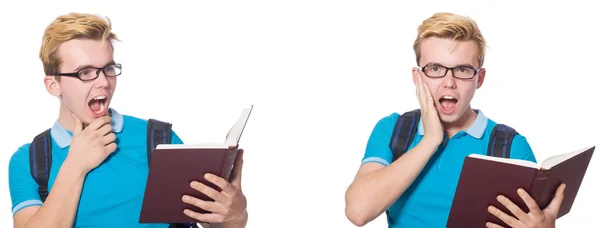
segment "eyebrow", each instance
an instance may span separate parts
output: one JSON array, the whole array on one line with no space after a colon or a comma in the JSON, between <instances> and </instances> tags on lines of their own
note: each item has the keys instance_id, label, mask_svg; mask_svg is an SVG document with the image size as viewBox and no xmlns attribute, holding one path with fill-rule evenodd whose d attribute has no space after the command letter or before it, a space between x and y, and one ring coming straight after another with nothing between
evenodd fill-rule
<instances>
[{"instance_id":1,"label":"eyebrow","mask_svg":"<svg viewBox=\"0 0 600 228\"><path fill-rule=\"evenodd\" d=\"M447 67L449 68L465 67L469 67L475 69L476 69L473 65L466 63L468 64L462 64L456 65L453 67ZM445 65L435 62L430 62L425 65L426 66L443 66ZM444 66L446 67L448 66Z\"/></svg>"},{"instance_id":2,"label":"eyebrow","mask_svg":"<svg viewBox=\"0 0 600 228\"><path fill-rule=\"evenodd\" d=\"M79 66L72 71L76 72L83 69L88 68L95 68L95 66L89 65L81 65L83 66ZM112 60L106 64L105 65L100 68L102 68L115 64L115 62L116 61Z\"/></svg>"}]
</instances>

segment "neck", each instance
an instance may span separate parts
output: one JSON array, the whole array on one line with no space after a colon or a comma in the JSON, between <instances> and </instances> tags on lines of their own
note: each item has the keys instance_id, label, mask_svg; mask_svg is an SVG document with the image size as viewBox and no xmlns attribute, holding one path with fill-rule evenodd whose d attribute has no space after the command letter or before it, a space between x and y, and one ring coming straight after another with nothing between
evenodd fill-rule
<instances>
[{"instance_id":1,"label":"neck","mask_svg":"<svg viewBox=\"0 0 600 228\"><path fill-rule=\"evenodd\" d=\"M71 115L72 115L72 112L65 106L61 104L59 112L58 123L69 132L73 132L74 130L74 120ZM82 128L85 129L89 124L82 121ZM109 110L108 115L110 115L110 111Z\"/></svg>"},{"instance_id":2,"label":"neck","mask_svg":"<svg viewBox=\"0 0 600 228\"><path fill-rule=\"evenodd\" d=\"M61 104L60 106L59 113L58 121L61 126L70 132L73 132L74 126L74 121L71 115L72 113L65 105Z\"/></svg>"},{"instance_id":3,"label":"neck","mask_svg":"<svg viewBox=\"0 0 600 228\"><path fill-rule=\"evenodd\" d=\"M477 117L477 114L470 106L467 111L456 121L451 123L444 123L444 126L445 132L448 136L448 139L452 137L457 133L462 130L465 130L472 125L475 121Z\"/></svg>"}]
</instances>

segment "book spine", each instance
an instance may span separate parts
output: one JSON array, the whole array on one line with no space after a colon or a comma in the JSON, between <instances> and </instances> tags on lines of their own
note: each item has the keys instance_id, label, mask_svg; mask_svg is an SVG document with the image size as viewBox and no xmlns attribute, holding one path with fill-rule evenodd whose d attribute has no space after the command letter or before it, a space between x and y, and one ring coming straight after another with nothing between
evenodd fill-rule
<instances>
[{"instance_id":1,"label":"book spine","mask_svg":"<svg viewBox=\"0 0 600 228\"><path fill-rule=\"evenodd\" d=\"M543 169L539 169L534 176L534 178L530 187L529 193L532 198L533 198L540 208L545 208L549 202L546 202L548 198L547 195L548 191L547 190L547 185L551 171L549 170Z\"/></svg>"},{"instance_id":2,"label":"book spine","mask_svg":"<svg viewBox=\"0 0 600 228\"><path fill-rule=\"evenodd\" d=\"M231 181L231 173L233 168L235 164L234 164L237 157L238 148L240 147L236 146L228 149L225 154L225 157L222 162L221 167L221 176L225 179L229 181Z\"/></svg>"}]
</instances>

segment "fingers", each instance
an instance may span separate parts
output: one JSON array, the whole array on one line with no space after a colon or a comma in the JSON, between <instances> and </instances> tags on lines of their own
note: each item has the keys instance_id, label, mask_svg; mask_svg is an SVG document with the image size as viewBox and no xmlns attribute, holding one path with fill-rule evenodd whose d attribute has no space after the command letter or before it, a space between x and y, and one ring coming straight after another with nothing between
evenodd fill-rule
<instances>
[{"instance_id":1,"label":"fingers","mask_svg":"<svg viewBox=\"0 0 600 228\"><path fill-rule=\"evenodd\" d=\"M100 127L96 132L99 137L105 136L110 133L112 133L112 126L108 123L106 123Z\"/></svg>"},{"instance_id":2,"label":"fingers","mask_svg":"<svg viewBox=\"0 0 600 228\"><path fill-rule=\"evenodd\" d=\"M420 88L419 79L419 71L416 67L414 70L413 68L412 75L413 83L414 83L416 91L415 91L418 97L420 95L419 92Z\"/></svg>"},{"instance_id":3,"label":"fingers","mask_svg":"<svg viewBox=\"0 0 600 228\"><path fill-rule=\"evenodd\" d=\"M100 137L102 137L98 139L101 141L102 145L105 145L104 150L106 154L110 154L116 150L117 146L115 142L116 138L116 134L112 132L112 127L111 125L107 123L102 126L99 130L95 132L96 136Z\"/></svg>"},{"instance_id":4,"label":"fingers","mask_svg":"<svg viewBox=\"0 0 600 228\"><path fill-rule=\"evenodd\" d=\"M226 212L222 205L214 202L206 201L187 195L183 195L182 200L183 202L207 211L215 213L223 214Z\"/></svg>"},{"instance_id":5,"label":"fingers","mask_svg":"<svg viewBox=\"0 0 600 228\"><path fill-rule=\"evenodd\" d=\"M418 73L417 71L417 80L419 88L419 92L421 101L424 101L424 98L423 100L425 93L424 87L423 83L424 85L422 78L419 71Z\"/></svg>"},{"instance_id":6,"label":"fingers","mask_svg":"<svg viewBox=\"0 0 600 228\"><path fill-rule=\"evenodd\" d=\"M416 91L418 100L422 110L423 109L424 109L426 104L425 102L424 95L425 93L423 85L422 78L419 71L415 71L413 74L416 81L415 85L416 87Z\"/></svg>"},{"instance_id":7,"label":"fingers","mask_svg":"<svg viewBox=\"0 0 600 228\"><path fill-rule=\"evenodd\" d=\"M113 142L109 144L104 147L105 153L108 154L112 153L112 152L116 151L117 146L116 143Z\"/></svg>"},{"instance_id":8,"label":"fingers","mask_svg":"<svg viewBox=\"0 0 600 228\"><path fill-rule=\"evenodd\" d=\"M537 217L541 216L541 212L542 213L534 199L524 190L520 188L517 191L518 194L525 203L529 209L530 213L536 217Z\"/></svg>"},{"instance_id":9,"label":"fingers","mask_svg":"<svg viewBox=\"0 0 600 228\"><path fill-rule=\"evenodd\" d=\"M419 80L420 85L423 87L421 92L421 96L422 96L425 103L426 104L430 106L433 106L433 101L432 94L430 88L427 83L424 82L423 79L425 76L423 72L419 70L418 72L417 70L417 77Z\"/></svg>"},{"instance_id":10,"label":"fingers","mask_svg":"<svg viewBox=\"0 0 600 228\"><path fill-rule=\"evenodd\" d=\"M81 121L76 115L72 113L71 115L73 120L74 120L74 125L73 134L77 134L81 132L83 127L81 126L83 125Z\"/></svg>"},{"instance_id":11,"label":"fingers","mask_svg":"<svg viewBox=\"0 0 600 228\"><path fill-rule=\"evenodd\" d=\"M486 225L487 228L505 228L497 224L491 222L487 222Z\"/></svg>"},{"instance_id":12,"label":"fingers","mask_svg":"<svg viewBox=\"0 0 600 228\"><path fill-rule=\"evenodd\" d=\"M194 181L190 183L190 187L204 194L210 198L218 202L226 202L227 198L220 192L219 192L212 188L202 183L197 181Z\"/></svg>"},{"instance_id":13,"label":"fingers","mask_svg":"<svg viewBox=\"0 0 600 228\"><path fill-rule=\"evenodd\" d=\"M434 106L433 97L430 88L427 83L423 83L425 95L424 93L425 98L426 102L426 103L429 107L433 107Z\"/></svg>"},{"instance_id":14,"label":"fingers","mask_svg":"<svg viewBox=\"0 0 600 228\"><path fill-rule=\"evenodd\" d=\"M230 195L232 195L236 193L234 186L224 179L220 177L213 174L207 173L204 177L205 179L219 187L223 193Z\"/></svg>"},{"instance_id":15,"label":"fingers","mask_svg":"<svg viewBox=\"0 0 600 228\"><path fill-rule=\"evenodd\" d=\"M91 123L89 125L86 129L86 130L88 129L92 131L96 130L108 124L110 127L110 124L111 118L110 116L102 116L95 120Z\"/></svg>"},{"instance_id":16,"label":"fingers","mask_svg":"<svg viewBox=\"0 0 600 228\"><path fill-rule=\"evenodd\" d=\"M549 211L554 217L555 218L556 218L560 209L562 203L564 199L564 193L566 186L566 184L562 183L558 188L553 199L550 203L546 208L545 210Z\"/></svg>"},{"instance_id":17,"label":"fingers","mask_svg":"<svg viewBox=\"0 0 600 228\"><path fill-rule=\"evenodd\" d=\"M428 107L433 107L434 105L432 94L432 93L428 85L428 84L423 81L424 73L420 71L415 71L416 77L415 75L419 88L419 99L422 104Z\"/></svg>"},{"instance_id":18,"label":"fingers","mask_svg":"<svg viewBox=\"0 0 600 228\"><path fill-rule=\"evenodd\" d=\"M417 74L416 74L419 70L418 68L414 67L412 71L412 76L413 82L416 86L417 85L417 81L416 80Z\"/></svg>"},{"instance_id":19,"label":"fingers","mask_svg":"<svg viewBox=\"0 0 600 228\"><path fill-rule=\"evenodd\" d=\"M243 153L244 153L243 149L239 149L238 152L236 159L235 164L233 168L232 174L230 178L231 180L231 184L235 186L240 189L241 189L241 179L242 175L243 159Z\"/></svg>"},{"instance_id":20,"label":"fingers","mask_svg":"<svg viewBox=\"0 0 600 228\"><path fill-rule=\"evenodd\" d=\"M501 195L497 197L497 201L498 201L504 206L515 216L521 221L524 221L529 219L526 213L523 211L516 205L514 203L504 196Z\"/></svg>"},{"instance_id":21,"label":"fingers","mask_svg":"<svg viewBox=\"0 0 600 228\"><path fill-rule=\"evenodd\" d=\"M508 215L499 209L493 206L489 206L488 208L488 212L495 216L511 227L515 227L515 225L517 225L518 220L517 220L513 217Z\"/></svg>"},{"instance_id":22,"label":"fingers","mask_svg":"<svg viewBox=\"0 0 600 228\"><path fill-rule=\"evenodd\" d=\"M223 223L225 220L225 216L221 214L213 213L205 213L207 214L198 213L188 209L184 209L184 214L192 218L202 222L213 223Z\"/></svg>"},{"instance_id":23,"label":"fingers","mask_svg":"<svg viewBox=\"0 0 600 228\"><path fill-rule=\"evenodd\" d=\"M414 85L415 87L415 93L418 99L421 99L419 98L420 96L419 92L420 88L418 81L418 72L415 70L413 70L413 77L412 75Z\"/></svg>"},{"instance_id":24,"label":"fingers","mask_svg":"<svg viewBox=\"0 0 600 228\"><path fill-rule=\"evenodd\" d=\"M419 88L419 92L421 101L426 101L422 98L424 98L426 93L424 89L424 84L422 76L420 72L417 72L417 80Z\"/></svg>"},{"instance_id":25,"label":"fingers","mask_svg":"<svg viewBox=\"0 0 600 228\"><path fill-rule=\"evenodd\" d=\"M105 146L106 145L107 145L115 141L116 139L116 134L111 131L111 132L103 136L102 140Z\"/></svg>"}]
</instances>

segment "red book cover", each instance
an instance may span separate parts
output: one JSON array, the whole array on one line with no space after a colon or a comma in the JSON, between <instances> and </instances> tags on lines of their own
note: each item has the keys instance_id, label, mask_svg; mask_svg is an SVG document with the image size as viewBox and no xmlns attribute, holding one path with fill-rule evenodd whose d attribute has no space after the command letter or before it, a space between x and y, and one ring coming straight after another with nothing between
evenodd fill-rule
<instances>
[{"instance_id":1,"label":"red book cover","mask_svg":"<svg viewBox=\"0 0 600 228\"><path fill-rule=\"evenodd\" d=\"M182 195L189 195L207 201L213 201L209 197L192 188L189 184L193 181L198 181L220 192L217 186L204 179L205 173L212 173L229 181L239 147L239 141L253 107L251 107L244 110L235 124L229 131L224 143L177 144L159 144L152 154L149 173L146 186L139 222L144 223L195 223L203 221L196 221L183 213L184 209L189 209L201 213L208 213L203 210L182 201Z\"/></svg>"},{"instance_id":2,"label":"red book cover","mask_svg":"<svg viewBox=\"0 0 600 228\"><path fill-rule=\"evenodd\" d=\"M572 152L551 157L538 164L523 160L501 158L475 154L470 155L465 159L447 223L447 228L470 227L485 227L486 222L492 222L507 227L507 225L493 215L488 212L488 206L492 205L513 217L512 213L495 199L499 195L505 196L527 213L529 209L517 193L517 188L522 188L535 199L539 207L543 209L551 202L558 187L562 183L566 183L565 196L559 212L559 218L568 213L573 205L576 196L596 146L592 146Z\"/></svg>"}]
</instances>

